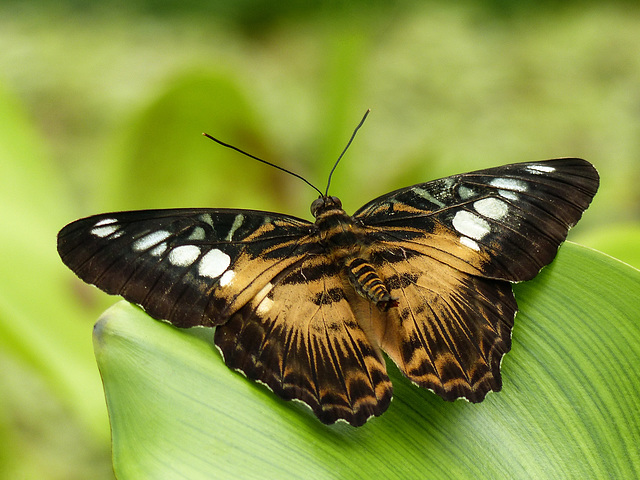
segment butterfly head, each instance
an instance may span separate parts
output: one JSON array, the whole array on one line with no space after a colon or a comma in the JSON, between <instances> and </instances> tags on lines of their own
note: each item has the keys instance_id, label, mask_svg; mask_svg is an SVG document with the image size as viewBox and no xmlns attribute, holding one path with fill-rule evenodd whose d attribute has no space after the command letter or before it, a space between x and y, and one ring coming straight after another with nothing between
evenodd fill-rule
<instances>
[{"instance_id":1,"label":"butterfly head","mask_svg":"<svg viewBox=\"0 0 640 480\"><path fill-rule=\"evenodd\" d=\"M321 196L312 202L310 209L313 216L317 219L321 215L327 212L334 210L338 210L342 211L342 204L339 198L332 196Z\"/></svg>"}]
</instances>

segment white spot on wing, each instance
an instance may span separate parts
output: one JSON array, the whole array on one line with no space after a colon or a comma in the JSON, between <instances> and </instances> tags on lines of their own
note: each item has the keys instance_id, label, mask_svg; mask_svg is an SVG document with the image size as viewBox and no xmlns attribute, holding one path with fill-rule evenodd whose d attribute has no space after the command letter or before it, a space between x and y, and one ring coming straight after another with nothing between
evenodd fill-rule
<instances>
[{"instance_id":1,"label":"white spot on wing","mask_svg":"<svg viewBox=\"0 0 640 480\"><path fill-rule=\"evenodd\" d=\"M221 277L219 281L219 286L224 287L228 286L232 281L235 276L235 272L232 270L227 270Z\"/></svg>"},{"instance_id":2,"label":"white spot on wing","mask_svg":"<svg viewBox=\"0 0 640 480\"><path fill-rule=\"evenodd\" d=\"M274 301L267 297L265 297L259 304L255 312L259 315L264 315L268 313L271 309L273 305Z\"/></svg>"},{"instance_id":3,"label":"white spot on wing","mask_svg":"<svg viewBox=\"0 0 640 480\"><path fill-rule=\"evenodd\" d=\"M190 240L204 240L206 235L205 231L202 227L198 226L196 226L191 233L188 238Z\"/></svg>"},{"instance_id":4,"label":"white spot on wing","mask_svg":"<svg viewBox=\"0 0 640 480\"><path fill-rule=\"evenodd\" d=\"M213 249L206 253L201 259L199 263L198 272L200 276L204 276L212 278L216 278L223 274L230 264L231 259L227 254L218 249Z\"/></svg>"},{"instance_id":5,"label":"white spot on wing","mask_svg":"<svg viewBox=\"0 0 640 480\"><path fill-rule=\"evenodd\" d=\"M273 305L274 301L266 296L271 290L273 288L273 284L270 282L267 283L255 297L260 302L256 308L256 312L260 315L264 315L268 313L271 309Z\"/></svg>"},{"instance_id":6,"label":"white spot on wing","mask_svg":"<svg viewBox=\"0 0 640 480\"><path fill-rule=\"evenodd\" d=\"M477 194L471 188L464 186L460 186L458 189L458 193L461 199L466 200Z\"/></svg>"},{"instance_id":7,"label":"white spot on wing","mask_svg":"<svg viewBox=\"0 0 640 480\"><path fill-rule=\"evenodd\" d=\"M231 227L225 239L227 241L231 241L235 232L242 224L244 220L244 216L241 214L237 214Z\"/></svg>"},{"instance_id":8,"label":"white spot on wing","mask_svg":"<svg viewBox=\"0 0 640 480\"><path fill-rule=\"evenodd\" d=\"M553 167L546 165L530 165L525 168L531 173L538 174L555 172L553 171L557 170Z\"/></svg>"},{"instance_id":9,"label":"white spot on wing","mask_svg":"<svg viewBox=\"0 0 640 480\"><path fill-rule=\"evenodd\" d=\"M412 190L418 195L433 204L441 208L445 206L445 204L434 197L432 195L430 192L420 187L414 187Z\"/></svg>"},{"instance_id":10,"label":"white spot on wing","mask_svg":"<svg viewBox=\"0 0 640 480\"><path fill-rule=\"evenodd\" d=\"M189 266L199 257L201 252L199 247L192 245L182 245L184 246L179 246L171 250L169 254L169 260L173 265L181 267L185 267Z\"/></svg>"},{"instance_id":11,"label":"white spot on wing","mask_svg":"<svg viewBox=\"0 0 640 480\"><path fill-rule=\"evenodd\" d=\"M461 236L463 237L460 237L460 242L464 245L476 251L477 251L481 250L477 242L470 238L465 236Z\"/></svg>"},{"instance_id":12,"label":"white spot on wing","mask_svg":"<svg viewBox=\"0 0 640 480\"><path fill-rule=\"evenodd\" d=\"M97 222L94 226L97 227L110 224L117 223L117 219L111 218L105 218L107 219L103 219Z\"/></svg>"},{"instance_id":13,"label":"white spot on wing","mask_svg":"<svg viewBox=\"0 0 640 480\"><path fill-rule=\"evenodd\" d=\"M512 191L499 189L498 192L500 196L509 200L516 201L517 201L519 197L516 193Z\"/></svg>"},{"instance_id":14,"label":"white spot on wing","mask_svg":"<svg viewBox=\"0 0 640 480\"><path fill-rule=\"evenodd\" d=\"M103 226L105 227L101 227L93 228L90 233L96 236L103 238L108 236L114 233L118 230L119 226Z\"/></svg>"},{"instance_id":15,"label":"white spot on wing","mask_svg":"<svg viewBox=\"0 0 640 480\"><path fill-rule=\"evenodd\" d=\"M167 249L167 244L168 243L164 242L155 247L148 253L153 256L161 256Z\"/></svg>"},{"instance_id":16,"label":"white spot on wing","mask_svg":"<svg viewBox=\"0 0 640 480\"><path fill-rule=\"evenodd\" d=\"M164 230L160 230L148 234L136 240L132 245L133 251L143 251L148 249L154 246L168 238L172 234L169 232Z\"/></svg>"},{"instance_id":17,"label":"white spot on wing","mask_svg":"<svg viewBox=\"0 0 640 480\"><path fill-rule=\"evenodd\" d=\"M213 221L211 215L208 213L206 213L199 216L200 220L209 225L212 227L214 226L213 223Z\"/></svg>"},{"instance_id":18,"label":"white spot on wing","mask_svg":"<svg viewBox=\"0 0 640 480\"><path fill-rule=\"evenodd\" d=\"M484 216L495 220L499 220L505 217L508 211L508 205L501 200L494 198L487 198L476 201L473 204L474 209L480 214Z\"/></svg>"},{"instance_id":19,"label":"white spot on wing","mask_svg":"<svg viewBox=\"0 0 640 480\"><path fill-rule=\"evenodd\" d=\"M269 282L261 289L255 297L255 298L259 298L258 299L265 296L270 292L273 287L273 283Z\"/></svg>"},{"instance_id":20,"label":"white spot on wing","mask_svg":"<svg viewBox=\"0 0 640 480\"><path fill-rule=\"evenodd\" d=\"M480 217L472 213L465 210L460 210L455 215L452 222L453 225L456 230L463 235L471 238L477 240L481 239L490 232L490 227L487 221Z\"/></svg>"},{"instance_id":21,"label":"white spot on wing","mask_svg":"<svg viewBox=\"0 0 640 480\"><path fill-rule=\"evenodd\" d=\"M116 232L120 227L117 223L116 225L117 219L110 218L106 218L99 221L95 224L93 229L89 232L93 235L103 238L112 234ZM122 235L121 231L118 236Z\"/></svg>"},{"instance_id":22,"label":"white spot on wing","mask_svg":"<svg viewBox=\"0 0 640 480\"><path fill-rule=\"evenodd\" d=\"M526 183L522 181L517 179L507 178L494 178L489 184L492 186L507 190L523 192L527 191L528 188Z\"/></svg>"}]
</instances>

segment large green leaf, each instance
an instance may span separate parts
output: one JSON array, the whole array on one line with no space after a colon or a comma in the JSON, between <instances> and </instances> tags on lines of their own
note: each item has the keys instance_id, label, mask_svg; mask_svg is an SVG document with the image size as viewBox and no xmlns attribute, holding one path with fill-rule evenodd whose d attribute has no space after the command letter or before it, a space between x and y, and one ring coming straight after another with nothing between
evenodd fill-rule
<instances>
[{"instance_id":1,"label":"large green leaf","mask_svg":"<svg viewBox=\"0 0 640 480\"><path fill-rule=\"evenodd\" d=\"M265 388L226 368L212 344L212 329L179 330L151 318L124 301L109 309L95 326L95 352L103 378L112 427L114 467L119 478L467 478L639 478L640 458L637 445L640 440L640 380L637 373L640 360L640 272L607 256L572 244L564 245L555 262L532 281L514 287L520 307L513 336L513 347L503 363L504 391L489 395L483 403L445 402L431 392L415 387L394 368L390 372L395 388L394 400L386 413L357 429L342 423L325 427L302 404L282 401Z\"/></svg>"}]
</instances>

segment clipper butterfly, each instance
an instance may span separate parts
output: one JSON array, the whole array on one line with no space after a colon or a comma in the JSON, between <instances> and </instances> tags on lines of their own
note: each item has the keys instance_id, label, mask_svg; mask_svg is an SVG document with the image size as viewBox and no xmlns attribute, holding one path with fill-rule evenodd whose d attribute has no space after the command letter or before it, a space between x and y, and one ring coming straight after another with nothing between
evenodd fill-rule
<instances>
[{"instance_id":1,"label":"clipper butterfly","mask_svg":"<svg viewBox=\"0 0 640 480\"><path fill-rule=\"evenodd\" d=\"M595 194L600 180L592 164L574 157L507 165L452 176L395 190L369 202L351 216L342 209L340 199L323 194L310 205L315 222L277 213L235 209L173 209L108 213L80 219L64 227L58 235L58 251L64 263L84 281L142 306L149 314L179 327L215 326L215 342L228 366L264 383L283 399L298 399L308 404L321 421L329 424L341 419L357 427L388 409L393 389L386 370L384 352L410 380L450 401L461 397L480 403L488 392L501 390L500 361L510 348L513 323L517 307L510 283L531 279L554 258L568 231L580 218Z\"/></svg>"}]
</instances>

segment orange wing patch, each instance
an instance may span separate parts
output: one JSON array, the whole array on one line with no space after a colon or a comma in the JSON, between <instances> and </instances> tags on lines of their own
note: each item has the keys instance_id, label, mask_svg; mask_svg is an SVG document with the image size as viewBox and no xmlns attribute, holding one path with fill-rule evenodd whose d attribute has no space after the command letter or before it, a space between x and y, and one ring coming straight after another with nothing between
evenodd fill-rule
<instances>
[{"instance_id":1,"label":"orange wing patch","mask_svg":"<svg viewBox=\"0 0 640 480\"><path fill-rule=\"evenodd\" d=\"M397 299L398 307L389 311L383 321L376 325L375 330L380 339L382 348L393 360L407 377L420 386L429 388L447 400L464 397L473 402L481 402L489 390L501 390L500 359L510 348L510 335L517 306L509 283L472 276L450 266L423 255L416 255L405 249L405 256L382 262L377 267L391 294Z\"/></svg>"},{"instance_id":2,"label":"orange wing patch","mask_svg":"<svg viewBox=\"0 0 640 480\"><path fill-rule=\"evenodd\" d=\"M366 301L353 293L347 293L348 282L339 272L339 268L322 255L311 258L273 279L245 306L232 316L226 324L216 328L215 342L222 351L225 361L230 367L241 370L251 379L260 380L285 399L299 399L308 404L321 421L330 424L341 418L354 425L362 425L369 417L380 415L388 407L392 394L392 387L381 352L372 342L357 320L353 306L360 305L367 309Z\"/></svg>"}]
</instances>

